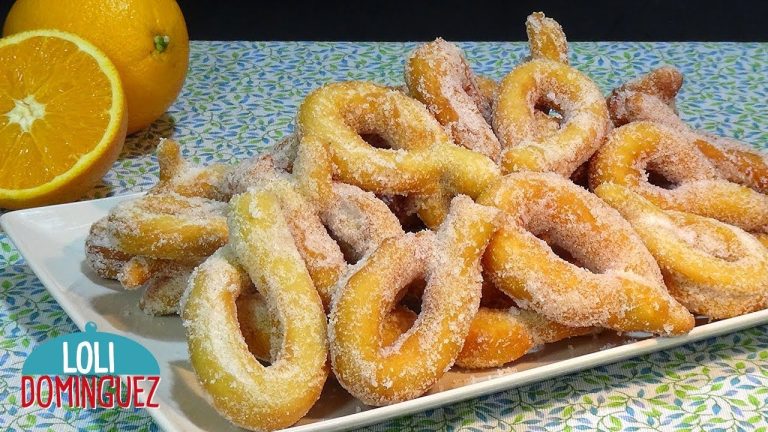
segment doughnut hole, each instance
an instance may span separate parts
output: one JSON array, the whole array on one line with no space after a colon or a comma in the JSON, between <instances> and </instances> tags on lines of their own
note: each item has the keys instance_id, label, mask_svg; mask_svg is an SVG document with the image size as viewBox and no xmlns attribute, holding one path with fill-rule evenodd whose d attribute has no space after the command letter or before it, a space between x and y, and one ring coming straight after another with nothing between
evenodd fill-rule
<instances>
[{"instance_id":1,"label":"doughnut hole","mask_svg":"<svg viewBox=\"0 0 768 432\"><path fill-rule=\"evenodd\" d=\"M381 135L377 133L373 132L361 132L360 135L363 140L375 148L386 149L391 149L392 147L388 141Z\"/></svg>"},{"instance_id":2,"label":"doughnut hole","mask_svg":"<svg viewBox=\"0 0 768 432\"><path fill-rule=\"evenodd\" d=\"M236 314L243 337L249 350L258 361L265 367L271 365L273 340L279 345L279 322L269 314L266 303L251 283L247 289L236 300Z\"/></svg>"},{"instance_id":3,"label":"doughnut hole","mask_svg":"<svg viewBox=\"0 0 768 432\"><path fill-rule=\"evenodd\" d=\"M415 233L427 229L426 224L418 217L418 203L411 197L403 195L390 195L382 194L376 196L385 203L391 212L395 215L404 231L410 233Z\"/></svg>"},{"instance_id":4,"label":"doughnut hole","mask_svg":"<svg viewBox=\"0 0 768 432\"><path fill-rule=\"evenodd\" d=\"M670 162L661 157L650 160L644 165L644 175L649 184L658 188L667 190L671 190L676 188L685 181L685 174Z\"/></svg>"},{"instance_id":5,"label":"doughnut hole","mask_svg":"<svg viewBox=\"0 0 768 432\"><path fill-rule=\"evenodd\" d=\"M326 232L331 239L338 245L341 252L346 263L350 265L354 265L362 259L362 255L355 251L354 247L340 236L336 235L333 231L329 230L327 226L324 225Z\"/></svg>"},{"instance_id":6,"label":"doughnut hole","mask_svg":"<svg viewBox=\"0 0 768 432\"><path fill-rule=\"evenodd\" d=\"M583 240L583 236L588 234L574 229L572 224L563 224L557 221L557 218L542 218L529 226L529 233L545 243L554 255L566 262L595 274L600 274L610 269L614 264L610 258L590 253L593 246Z\"/></svg>"},{"instance_id":7,"label":"doughnut hole","mask_svg":"<svg viewBox=\"0 0 768 432\"><path fill-rule=\"evenodd\" d=\"M563 111L557 108L554 102L549 100L539 100L535 106L534 111L534 138L541 141L552 135L560 130L564 121Z\"/></svg>"},{"instance_id":8,"label":"doughnut hole","mask_svg":"<svg viewBox=\"0 0 768 432\"><path fill-rule=\"evenodd\" d=\"M646 174L648 183L656 187L667 190L671 190L676 188L679 184L671 181L662 174L657 171L646 169Z\"/></svg>"},{"instance_id":9,"label":"doughnut hole","mask_svg":"<svg viewBox=\"0 0 768 432\"><path fill-rule=\"evenodd\" d=\"M398 120L409 113L404 112L391 100L378 101L374 99L367 99L358 106L343 113L345 122L350 127L367 143L373 147L383 149L392 149L411 148L426 147L433 144L432 140L427 139L428 131L410 126Z\"/></svg>"},{"instance_id":10,"label":"doughnut hole","mask_svg":"<svg viewBox=\"0 0 768 432\"><path fill-rule=\"evenodd\" d=\"M576 266L592 271L590 268L581 261L576 258L566 245L564 245L560 239L549 231L544 231L546 232L532 233L538 238L546 243L555 255L564 260Z\"/></svg>"}]
</instances>

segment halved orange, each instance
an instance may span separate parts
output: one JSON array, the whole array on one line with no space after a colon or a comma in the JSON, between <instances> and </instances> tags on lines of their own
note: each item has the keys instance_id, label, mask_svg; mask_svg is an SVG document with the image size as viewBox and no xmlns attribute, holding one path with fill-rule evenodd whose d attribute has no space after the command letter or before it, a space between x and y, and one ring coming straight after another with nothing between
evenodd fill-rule
<instances>
[{"instance_id":1,"label":"halved orange","mask_svg":"<svg viewBox=\"0 0 768 432\"><path fill-rule=\"evenodd\" d=\"M126 102L117 70L107 56L92 44L72 34L54 30L35 30L0 39L0 208L22 208L71 201L80 197L97 183L109 169L120 153L126 134Z\"/></svg>"}]
</instances>

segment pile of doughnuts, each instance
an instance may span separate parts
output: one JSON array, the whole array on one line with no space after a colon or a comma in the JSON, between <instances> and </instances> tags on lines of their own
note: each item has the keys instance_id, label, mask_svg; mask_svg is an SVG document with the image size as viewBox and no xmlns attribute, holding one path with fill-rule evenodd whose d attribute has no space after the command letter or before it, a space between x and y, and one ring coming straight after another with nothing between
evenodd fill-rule
<instances>
[{"instance_id":1,"label":"pile of doughnuts","mask_svg":"<svg viewBox=\"0 0 768 432\"><path fill-rule=\"evenodd\" d=\"M474 74L459 47L441 39L419 46L406 61L404 88L393 88L366 82L334 82L312 91L297 112L297 131L267 153L233 165L197 166L181 158L178 144L167 139L158 146L159 182L144 197L119 205L92 227L85 245L90 266L102 277L119 280L126 289L144 288L140 306L147 314L180 314L186 329L191 363L213 406L234 424L253 430L272 430L296 423L317 401L330 372L348 392L370 406L391 404L421 396L450 368L489 368L511 363L539 345L603 330L647 332L664 336L684 335L694 327L694 313L720 320L765 308L768 296L768 157L747 145L690 128L676 114L675 99L683 78L675 68L661 67L614 90L607 100L593 81L568 63L567 41L559 23L536 12L526 22L532 55L498 82Z\"/></svg>"}]
</instances>

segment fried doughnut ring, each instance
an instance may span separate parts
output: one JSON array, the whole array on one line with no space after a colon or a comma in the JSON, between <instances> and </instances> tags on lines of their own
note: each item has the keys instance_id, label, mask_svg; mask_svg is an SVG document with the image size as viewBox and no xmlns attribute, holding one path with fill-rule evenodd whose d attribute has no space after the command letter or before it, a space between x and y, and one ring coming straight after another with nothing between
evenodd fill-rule
<instances>
[{"instance_id":1,"label":"fried doughnut ring","mask_svg":"<svg viewBox=\"0 0 768 432\"><path fill-rule=\"evenodd\" d=\"M225 214L227 205L220 202L194 197L186 197L173 193L167 194L147 195L136 200L120 204L111 211L108 220L108 229L116 242L117 248L129 254L169 260L187 260L196 257L206 257L227 242L227 231Z\"/></svg>"},{"instance_id":2,"label":"fried doughnut ring","mask_svg":"<svg viewBox=\"0 0 768 432\"><path fill-rule=\"evenodd\" d=\"M583 327L594 326L610 328L621 331L644 331L662 334L680 334L689 331L694 325L694 318L667 293L657 264L630 225L618 213L592 194L556 174L517 173L507 175L498 186L489 190L478 199L479 203L496 207L507 213L507 221L491 240L483 260L486 275L495 286L514 299L521 307L539 312L550 320L566 325ZM534 236L544 232L587 268L574 265L556 256L549 245Z\"/></svg>"},{"instance_id":3,"label":"fried doughnut ring","mask_svg":"<svg viewBox=\"0 0 768 432\"><path fill-rule=\"evenodd\" d=\"M106 216L91 225L88 236L85 241L85 251L86 261L90 268L96 272L96 274L105 279L118 279L120 273L125 263L132 259L133 256L118 249L115 239L110 234L109 223Z\"/></svg>"},{"instance_id":4,"label":"fried doughnut ring","mask_svg":"<svg viewBox=\"0 0 768 432\"><path fill-rule=\"evenodd\" d=\"M763 194L768 194L768 153L760 151L746 144L728 138L705 134L706 139L697 139L696 143L699 149L719 171L729 181L746 186Z\"/></svg>"},{"instance_id":5,"label":"fried doughnut ring","mask_svg":"<svg viewBox=\"0 0 768 432\"><path fill-rule=\"evenodd\" d=\"M326 319L320 299L298 250L282 212L279 198L272 192L255 188L247 193L233 198L229 220L231 236L229 245L216 253L195 270L181 307L188 340L191 361L198 378L217 410L234 424L254 430L272 430L289 426L305 415L319 397L327 376ZM248 274L279 324L281 346L269 367L262 366L250 352L241 334L236 312L236 299L246 285L237 261Z\"/></svg>"},{"instance_id":6,"label":"fried doughnut ring","mask_svg":"<svg viewBox=\"0 0 768 432\"><path fill-rule=\"evenodd\" d=\"M136 289L142 286L157 276L165 276L170 273L174 273L181 269L194 268L202 262L202 259L195 257L188 259L175 261L169 260L156 259L142 256L135 256L123 264L117 276L117 279L125 289Z\"/></svg>"},{"instance_id":7,"label":"fried doughnut ring","mask_svg":"<svg viewBox=\"0 0 768 432\"><path fill-rule=\"evenodd\" d=\"M223 164L213 164L206 166L195 166L182 158L179 145L176 141L162 138L157 148L157 156L159 168L159 182L148 192L152 194L173 193L188 197L197 197L218 200L226 200L230 197L223 191L223 182L230 167Z\"/></svg>"},{"instance_id":8,"label":"fried doughnut ring","mask_svg":"<svg viewBox=\"0 0 768 432\"><path fill-rule=\"evenodd\" d=\"M435 227L444 219L451 196L460 193L475 197L499 177L499 170L491 159L470 150L453 144L440 125L421 103L399 92L370 83L361 82L329 83L306 96L299 110L297 118L298 127L303 139L311 136L327 146L336 179L377 194L417 194L425 197L418 214L428 226ZM380 135L391 145L392 149L374 148L360 137L360 133L374 133Z\"/></svg>"},{"instance_id":9,"label":"fried doughnut ring","mask_svg":"<svg viewBox=\"0 0 768 432\"><path fill-rule=\"evenodd\" d=\"M457 144L482 154L496 161L500 154L501 146L489 123L492 117L491 106L486 98L480 92L478 83L463 54L457 46L439 38L434 41L422 45L413 52L406 62L405 79L410 95L425 104L427 108L443 126Z\"/></svg>"},{"instance_id":10,"label":"fried doughnut ring","mask_svg":"<svg viewBox=\"0 0 768 432\"><path fill-rule=\"evenodd\" d=\"M748 231L768 232L768 197L749 188L725 180L692 142L692 136L665 125L643 121L628 124L614 130L592 160L590 168L590 187L594 189L604 183L613 183L626 186L663 209L682 211L716 219L738 226ZM669 180L680 185L672 189L665 189L651 184L648 180L646 168L661 174Z\"/></svg>"},{"instance_id":11,"label":"fried doughnut ring","mask_svg":"<svg viewBox=\"0 0 768 432\"><path fill-rule=\"evenodd\" d=\"M682 212L662 210L640 195L623 186L607 183L596 187L595 193L618 210L632 224L660 265L671 294L690 310L716 319L733 317L765 308L768 303L768 249L752 236L738 228L715 220Z\"/></svg>"},{"instance_id":12,"label":"fried doughnut ring","mask_svg":"<svg viewBox=\"0 0 768 432\"><path fill-rule=\"evenodd\" d=\"M678 117L675 107L675 98L683 82L683 76L677 69L670 67L661 67L614 90L608 100L610 112L617 125L633 121L648 120L664 124L678 129L683 133L691 134L699 149L727 180L749 187L761 193L768 193L768 155L746 144L730 139L692 129Z\"/></svg>"},{"instance_id":13,"label":"fried doughnut ring","mask_svg":"<svg viewBox=\"0 0 768 432\"><path fill-rule=\"evenodd\" d=\"M546 17L543 12L534 12L526 18L526 30L529 42L532 59L547 59L559 62L564 64L568 64L568 47L566 37L562 28L558 22L551 18Z\"/></svg>"},{"instance_id":14,"label":"fried doughnut ring","mask_svg":"<svg viewBox=\"0 0 768 432\"><path fill-rule=\"evenodd\" d=\"M331 361L338 380L351 394L370 405L384 405L414 398L424 393L451 367L460 351L472 319L479 305L481 285L479 259L494 229L495 209L478 206L465 196L458 196L453 200L448 217L435 236L428 231L387 240L345 281L339 283L340 288L334 297L329 324L329 334ZM427 278L421 314L414 325L391 346L385 347L380 336L380 328L398 293L406 284L422 275Z\"/></svg>"},{"instance_id":15,"label":"fried doughnut ring","mask_svg":"<svg viewBox=\"0 0 768 432\"><path fill-rule=\"evenodd\" d=\"M504 173L524 170L554 172L568 177L597 150L610 128L609 116L605 101L598 87L587 77L577 70L560 62L544 59L535 59L518 66L503 79L494 113L493 126L504 148L501 161ZM564 122L557 131L542 139L538 139L536 106L541 103L563 110Z\"/></svg>"},{"instance_id":16,"label":"fried doughnut ring","mask_svg":"<svg viewBox=\"0 0 768 432\"><path fill-rule=\"evenodd\" d=\"M499 87L499 83L489 77L481 75L474 75L476 85L480 95L485 99L487 105L491 108L490 112L491 116L487 118L488 122L492 121L492 109L496 99Z\"/></svg>"},{"instance_id":17,"label":"fried doughnut ring","mask_svg":"<svg viewBox=\"0 0 768 432\"><path fill-rule=\"evenodd\" d=\"M473 320L461 351L456 361L457 366L470 369L481 368L500 367L521 357L536 346L561 340L566 338L592 333L594 329L586 327L573 327L562 325L547 319L538 313L515 308L499 309L481 307Z\"/></svg>"},{"instance_id":18,"label":"fried doughnut ring","mask_svg":"<svg viewBox=\"0 0 768 432\"><path fill-rule=\"evenodd\" d=\"M637 110L642 104L655 100L667 107L662 113L671 112L673 117L677 117L675 103L676 96L683 84L683 76L676 68L669 66L663 66L630 81L613 90L607 101L610 114L617 127L633 121L642 120L652 120L648 118L639 118L645 110ZM650 96L645 103L636 97L640 95ZM628 99L633 100L628 103Z\"/></svg>"},{"instance_id":19,"label":"fried doughnut ring","mask_svg":"<svg viewBox=\"0 0 768 432\"><path fill-rule=\"evenodd\" d=\"M139 301L139 307L145 314L156 316L173 315L178 313L180 300L187 286L193 267L186 267L178 266L178 267L166 270L161 273L153 275L145 284L145 289Z\"/></svg>"}]
</instances>

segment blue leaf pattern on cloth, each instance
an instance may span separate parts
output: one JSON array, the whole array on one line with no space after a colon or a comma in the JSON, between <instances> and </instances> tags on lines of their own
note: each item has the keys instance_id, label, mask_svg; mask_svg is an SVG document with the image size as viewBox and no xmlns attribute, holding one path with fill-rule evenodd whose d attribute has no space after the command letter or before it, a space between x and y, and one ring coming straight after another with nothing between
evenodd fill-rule
<instances>
[{"instance_id":1,"label":"blue leaf pattern on cloth","mask_svg":"<svg viewBox=\"0 0 768 432\"><path fill-rule=\"evenodd\" d=\"M768 326L763 326L475 399L368 427L370 431L422 430L427 431L547 431L736 430L767 431L768 420ZM89 197L102 197L144 190L156 181L157 168L154 151L159 138L173 136L181 143L184 155L200 163L233 162L261 151L292 131L296 106L309 91L323 83L342 80L370 80L389 85L401 85L404 60L414 43L289 42L192 42L189 74L181 95L167 113L146 130L130 136L118 162ZM687 79L677 104L683 118L694 127L737 138L764 147L768 141L768 86L765 72L768 67L768 43L644 43L572 43L571 63L594 79L606 93L617 85L664 63L679 67ZM46 430L69 431L127 430L155 431L158 427L143 410L101 410L21 408L18 398L22 363L37 343L78 330L44 288L4 234L0 235L0 428L12 431ZM527 55L526 43L469 43L460 43L475 71L499 79Z\"/></svg>"}]
</instances>

